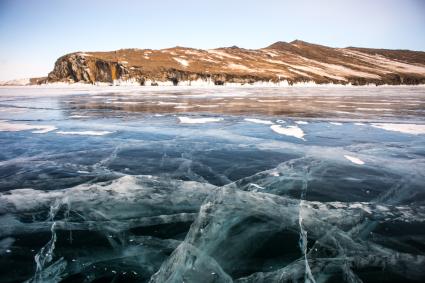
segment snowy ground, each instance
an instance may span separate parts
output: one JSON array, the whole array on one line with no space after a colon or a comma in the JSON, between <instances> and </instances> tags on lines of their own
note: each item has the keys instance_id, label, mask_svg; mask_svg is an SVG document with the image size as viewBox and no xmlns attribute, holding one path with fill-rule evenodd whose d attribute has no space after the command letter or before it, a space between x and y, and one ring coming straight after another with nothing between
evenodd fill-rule
<instances>
[{"instance_id":1,"label":"snowy ground","mask_svg":"<svg viewBox=\"0 0 425 283\"><path fill-rule=\"evenodd\" d=\"M377 282L423 282L425 259L425 173L425 91L420 87L306 88L140 88L38 88L0 88L0 206L0 282L177 282Z\"/></svg>"}]
</instances>

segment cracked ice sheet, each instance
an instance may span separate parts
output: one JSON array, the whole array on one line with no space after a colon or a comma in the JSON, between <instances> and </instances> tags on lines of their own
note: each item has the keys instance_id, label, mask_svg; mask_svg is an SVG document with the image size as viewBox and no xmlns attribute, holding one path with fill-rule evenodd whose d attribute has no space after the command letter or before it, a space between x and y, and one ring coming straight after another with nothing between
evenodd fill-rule
<instances>
[{"instance_id":1,"label":"cracked ice sheet","mask_svg":"<svg viewBox=\"0 0 425 283\"><path fill-rule=\"evenodd\" d=\"M307 261L312 277L326 282L330 278L349 278L348 282L370 281L378 275L385 283L392 280L422 282L424 213L423 199L424 136L373 128L372 123L413 124L422 125L421 117L415 109L421 106L420 92L409 89L404 97L406 104L390 93L391 88L373 88L364 96L365 90L289 90L283 95L272 89L244 89L142 90L113 91L106 88L94 96L83 93L37 97L21 94L26 99L0 96L7 112L0 112L0 119L7 120L11 108L21 109L7 123L54 125L61 131L109 131L115 134L98 136L82 135L39 135L30 131L0 132L0 159L0 206L1 238L0 281L7 277L19 282L42 277L44 282L85 278L123 282L163 282L165 277L179 278L183 273L187 282L199 282L199 278L224 282L284 282L294 279L305 280ZM357 115L354 109L369 101L373 103L386 103L385 108L395 107L390 113ZM308 140L304 141L274 132L270 123L301 128ZM177 117L204 118L223 118L220 122L182 125ZM300 249L300 215L305 236L306 249ZM247 104L258 99L276 101L257 108L255 103ZM173 109L177 105L196 106L183 113ZM36 254L44 263L36 274L34 258ZM366 163L360 167L344 156L356 157ZM53 250L52 257L41 257L43 250ZM399 113L409 113L402 122L396 119ZM295 111L288 118L285 105ZM220 108L200 107L219 103ZM341 126L328 124L333 121L342 122ZM197 258L193 263L187 260L193 256Z\"/></svg>"}]
</instances>

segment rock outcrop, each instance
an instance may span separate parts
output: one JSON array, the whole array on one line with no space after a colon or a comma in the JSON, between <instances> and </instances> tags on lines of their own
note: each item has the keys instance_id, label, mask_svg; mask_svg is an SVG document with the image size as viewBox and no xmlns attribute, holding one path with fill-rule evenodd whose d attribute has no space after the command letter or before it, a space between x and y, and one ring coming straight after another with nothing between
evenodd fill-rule
<instances>
[{"instance_id":1,"label":"rock outcrop","mask_svg":"<svg viewBox=\"0 0 425 283\"><path fill-rule=\"evenodd\" d=\"M170 85L229 84L252 84L256 83L279 84L290 84L304 82L362 85L369 84L379 85L384 84L396 85L401 84L425 84L425 52L402 50L393 50L358 48L351 47L345 48L333 48L296 40L292 42L277 42L265 48L255 50L240 48L236 46L206 50L178 47L160 50L140 49L125 49L109 52L77 52L60 57L56 62L53 70L46 79L37 80L36 83L70 82L152 85L166 84Z\"/></svg>"}]
</instances>

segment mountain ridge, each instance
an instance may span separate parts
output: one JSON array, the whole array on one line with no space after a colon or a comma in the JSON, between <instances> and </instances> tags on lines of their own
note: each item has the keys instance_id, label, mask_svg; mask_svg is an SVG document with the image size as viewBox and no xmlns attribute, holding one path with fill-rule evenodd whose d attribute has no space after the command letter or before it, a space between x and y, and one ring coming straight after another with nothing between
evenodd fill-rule
<instances>
[{"instance_id":1,"label":"mountain ridge","mask_svg":"<svg viewBox=\"0 0 425 283\"><path fill-rule=\"evenodd\" d=\"M75 52L61 56L55 63L54 69L44 78L31 79L30 84L54 83L59 82L73 83L77 82L95 84L99 83L116 84L157 85L217 85L260 84L291 85L297 83L338 84L346 85L387 84L392 85L407 84L411 85L425 84L425 52L421 51L377 49L358 47L335 48L303 41L298 39L290 42L278 41L264 48L256 49L247 49L236 46L207 49L200 49L178 46L159 50L130 48L112 51L92 52Z\"/></svg>"}]
</instances>

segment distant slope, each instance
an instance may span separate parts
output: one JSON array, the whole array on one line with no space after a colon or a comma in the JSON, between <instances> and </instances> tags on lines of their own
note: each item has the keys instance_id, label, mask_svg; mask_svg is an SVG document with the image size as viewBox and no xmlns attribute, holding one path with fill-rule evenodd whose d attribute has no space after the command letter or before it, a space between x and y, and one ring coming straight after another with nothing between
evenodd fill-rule
<instances>
[{"instance_id":1,"label":"distant slope","mask_svg":"<svg viewBox=\"0 0 425 283\"><path fill-rule=\"evenodd\" d=\"M171 84L234 84L270 83L291 84L299 82L306 82L363 85L368 84L425 84L425 52L402 50L394 50L359 48L352 47L346 48L333 48L297 40L292 42L277 42L265 48L255 50L232 47L207 50L179 47L159 50L141 49L124 49L108 52L77 52L60 57L55 64L54 69L45 80L38 80L37 83L50 82L77 82L94 83L98 82L113 83L128 83L144 85Z\"/></svg>"}]
</instances>

